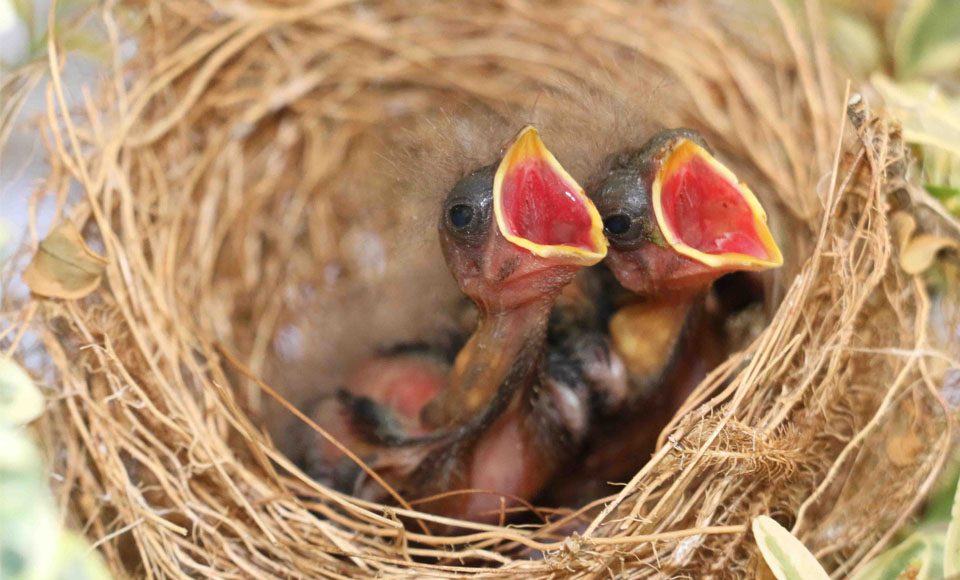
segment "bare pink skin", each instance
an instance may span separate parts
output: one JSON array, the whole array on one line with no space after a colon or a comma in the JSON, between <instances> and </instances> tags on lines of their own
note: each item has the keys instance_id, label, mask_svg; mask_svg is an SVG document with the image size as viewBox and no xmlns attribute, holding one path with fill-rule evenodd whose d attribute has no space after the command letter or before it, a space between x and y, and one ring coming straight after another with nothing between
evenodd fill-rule
<instances>
[{"instance_id":1,"label":"bare pink skin","mask_svg":"<svg viewBox=\"0 0 960 580\"><path fill-rule=\"evenodd\" d=\"M488 427L477 441L464 466L465 474L460 484L449 491L456 492L438 499L425 502L420 506L428 511L458 518L491 523L499 521L503 512L519 505L536 495L547 481L545 474L552 473L552 467L534 441L534 436L528 433L524 413L514 408L507 411Z\"/></svg>"},{"instance_id":2,"label":"bare pink skin","mask_svg":"<svg viewBox=\"0 0 960 580\"><path fill-rule=\"evenodd\" d=\"M492 521L496 518L501 507L510 508L520 503L513 498L530 498L538 493L547 481L543 474L551 472L547 461L533 441L533 436L525 431L523 414L516 410L510 410L496 421L479 441L469 468L470 476L468 483L469 488L484 490L496 490L499 494L473 494L463 507L463 512L475 518Z\"/></svg>"},{"instance_id":3,"label":"bare pink skin","mask_svg":"<svg viewBox=\"0 0 960 580\"><path fill-rule=\"evenodd\" d=\"M354 393L367 396L391 408L402 418L412 419L411 428L416 428L417 419L422 408L444 388L448 370L446 366L434 361L426 360L422 357L401 355L390 357L378 357L366 363L350 376L346 383L346 388Z\"/></svg>"},{"instance_id":4,"label":"bare pink skin","mask_svg":"<svg viewBox=\"0 0 960 580\"><path fill-rule=\"evenodd\" d=\"M446 386L447 368L435 361L416 355L396 355L387 357L376 357L365 362L347 378L344 388L355 395L367 397L389 408L402 423L405 430L413 435L422 435L428 431L420 421L420 410ZM313 412L313 419L337 438L344 445L361 456L371 453L377 448L364 441L351 422L346 409L334 398L329 398L320 403ZM325 438L317 435L316 446L322 461L332 464L345 456L338 448Z\"/></svg>"},{"instance_id":5,"label":"bare pink skin","mask_svg":"<svg viewBox=\"0 0 960 580\"><path fill-rule=\"evenodd\" d=\"M711 267L679 254L670 248L650 243L633 250L618 250L612 247L605 261L610 269L625 288L641 296L674 298L676 302L691 300L703 293L718 278L737 269L733 267L727 269Z\"/></svg>"}]
</instances>

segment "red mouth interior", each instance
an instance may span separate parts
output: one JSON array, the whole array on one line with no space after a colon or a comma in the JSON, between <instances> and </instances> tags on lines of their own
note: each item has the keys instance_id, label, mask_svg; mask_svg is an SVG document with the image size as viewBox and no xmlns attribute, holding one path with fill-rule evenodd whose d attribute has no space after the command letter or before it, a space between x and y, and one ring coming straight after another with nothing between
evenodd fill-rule
<instances>
[{"instance_id":1,"label":"red mouth interior","mask_svg":"<svg viewBox=\"0 0 960 580\"><path fill-rule=\"evenodd\" d=\"M686 162L679 165L668 177L661 187L661 201L663 214L669 226L684 244L706 254L739 253L766 260L772 258L757 232L753 211L736 186L715 170L705 158L695 155Z\"/></svg>"},{"instance_id":2,"label":"red mouth interior","mask_svg":"<svg viewBox=\"0 0 960 580\"><path fill-rule=\"evenodd\" d=\"M528 158L517 161L503 177L501 194L503 214L511 233L540 245L562 245L578 247L590 251L596 250L591 234L593 223L575 184L570 183L554 170L546 160L538 158Z\"/></svg>"}]
</instances>

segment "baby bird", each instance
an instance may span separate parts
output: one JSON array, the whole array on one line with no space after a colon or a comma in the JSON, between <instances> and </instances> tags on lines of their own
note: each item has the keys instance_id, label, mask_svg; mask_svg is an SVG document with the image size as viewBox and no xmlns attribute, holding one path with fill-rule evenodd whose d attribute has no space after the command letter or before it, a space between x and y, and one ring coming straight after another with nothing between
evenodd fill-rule
<instances>
[{"instance_id":1,"label":"baby bird","mask_svg":"<svg viewBox=\"0 0 960 580\"><path fill-rule=\"evenodd\" d=\"M439 230L444 256L461 290L478 306L479 324L456 357L443 385L433 376L412 386L399 382L383 388L384 380L376 376L342 394L334 405L322 405L318 413L334 431L362 440L362 455L407 498L421 498L456 490L482 490L487 493L448 494L423 506L429 511L472 520L493 520L501 506L511 507L538 494L561 462L575 450L587 431L589 418L588 392L578 382L551 375L544 347L552 305L579 270L603 260L607 247L600 215L580 187L549 152L532 126L522 131L497 164L478 169L460 180L443 201ZM353 493L369 499L384 499L383 492L362 478L353 484Z\"/></svg>"},{"instance_id":2,"label":"baby bird","mask_svg":"<svg viewBox=\"0 0 960 580\"><path fill-rule=\"evenodd\" d=\"M612 156L601 180L588 190L601 215L611 249L604 263L623 288L607 292L605 299L614 303L615 312L608 321L611 344L626 366L631 381L620 411L603 421L575 469L586 476L572 485L558 486L557 501L574 503L611 491L606 482L623 481L638 470L652 450L660 429L705 375L724 355L722 335L708 317L699 315L712 282L733 271L761 271L782 265L782 255L767 225L765 211L749 188L713 157L701 135L689 129L668 129L659 132L640 148Z\"/></svg>"},{"instance_id":3,"label":"baby bird","mask_svg":"<svg viewBox=\"0 0 960 580\"><path fill-rule=\"evenodd\" d=\"M712 283L724 274L736 271L759 271L780 266L784 259L766 223L766 214L751 190L713 157L701 135L689 129L662 130L638 150L616 156L605 178L590 193L600 212L611 248L606 264L622 286L636 295L634 303L617 311L610 323L613 343L628 364L635 387L657 382L672 357L662 354L675 352L681 332Z\"/></svg>"}]
</instances>

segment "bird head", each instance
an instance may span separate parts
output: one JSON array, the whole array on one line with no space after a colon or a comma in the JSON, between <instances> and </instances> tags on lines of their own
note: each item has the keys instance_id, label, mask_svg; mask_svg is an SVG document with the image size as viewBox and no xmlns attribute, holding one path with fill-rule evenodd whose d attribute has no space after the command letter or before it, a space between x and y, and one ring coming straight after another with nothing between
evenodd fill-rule
<instances>
[{"instance_id":1,"label":"bird head","mask_svg":"<svg viewBox=\"0 0 960 580\"><path fill-rule=\"evenodd\" d=\"M644 294L699 292L723 274L735 271L758 271L781 266L783 257L768 227L766 213L753 192L727 168L714 158L701 136L690 129L672 129L659 132L638 150L616 156L607 174L590 192L603 220L605 233L611 245L607 263L622 285L632 291Z\"/></svg>"},{"instance_id":2,"label":"bird head","mask_svg":"<svg viewBox=\"0 0 960 580\"><path fill-rule=\"evenodd\" d=\"M604 258L607 248L601 219L595 207L579 185L565 170L546 147L533 127L528 126L519 133L498 163L476 170L460 180L444 200L439 228L444 255L463 292L482 307L491 310L507 310L556 296L580 268L595 264Z\"/></svg>"}]
</instances>

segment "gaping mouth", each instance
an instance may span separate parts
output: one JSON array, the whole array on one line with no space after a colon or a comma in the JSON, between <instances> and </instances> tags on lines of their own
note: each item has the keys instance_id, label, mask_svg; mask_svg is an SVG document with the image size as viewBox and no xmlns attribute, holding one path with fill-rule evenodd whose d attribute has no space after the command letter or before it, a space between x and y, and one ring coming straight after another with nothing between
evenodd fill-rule
<instances>
[{"instance_id":1,"label":"gaping mouth","mask_svg":"<svg viewBox=\"0 0 960 580\"><path fill-rule=\"evenodd\" d=\"M665 156L652 187L653 205L658 224L667 242L679 253L712 267L759 270L777 267L783 264L782 255L767 225L766 213L753 193L744 183L740 183L731 171L712 157L706 150L690 140L682 140Z\"/></svg>"},{"instance_id":2,"label":"gaping mouth","mask_svg":"<svg viewBox=\"0 0 960 580\"><path fill-rule=\"evenodd\" d=\"M535 128L527 126L521 132L507 151L496 172L493 193L495 214L498 228L506 239L540 257L563 260L567 263L587 266L597 263L606 256L607 246L599 213L577 182L568 174L542 142Z\"/></svg>"}]
</instances>

